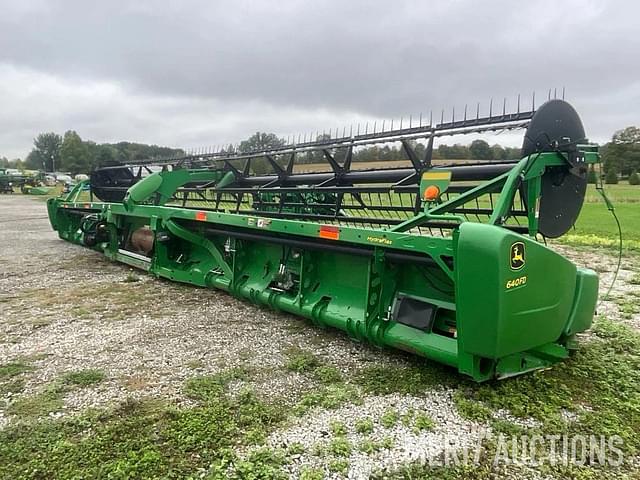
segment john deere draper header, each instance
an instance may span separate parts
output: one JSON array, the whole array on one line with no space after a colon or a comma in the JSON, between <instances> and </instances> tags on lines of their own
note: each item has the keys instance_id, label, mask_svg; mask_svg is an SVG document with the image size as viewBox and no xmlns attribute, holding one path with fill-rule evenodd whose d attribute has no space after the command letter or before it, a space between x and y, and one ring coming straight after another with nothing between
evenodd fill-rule
<instances>
[{"instance_id":1,"label":"john deere draper header","mask_svg":"<svg viewBox=\"0 0 640 480\"><path fill-rule=\"evenodd\" d=\"M342 329L355 339L404 350L450 365L477 381L510 376L552 365L566 357L575 343L575 334L590 328L597 298L598 278L593 271L580 268L545 246L544 239L560 237L572 227L584 201L587 168L599 159L596 147L588 144L579 116L567 102L553 99L534 111L494 114L388 130L321 137L323 141L299 141L266 151L203 154L103 168L92 173L89 196L83 183L66 196L48 200L50 222L61 238L103 252L107 257L149 271L154 275L203 287L221 289L252 302L308 318L317 325ZM526 128L521 157L512 161L433 164L433 139L441 136ZM353 152L370 144L400 143L409 161L404 168L353 169ZM301 160L321 157L327 164L323 172L300 173ZM416 155L416 141L426 141L425 156Z\"/></svg>"}]
</instances>

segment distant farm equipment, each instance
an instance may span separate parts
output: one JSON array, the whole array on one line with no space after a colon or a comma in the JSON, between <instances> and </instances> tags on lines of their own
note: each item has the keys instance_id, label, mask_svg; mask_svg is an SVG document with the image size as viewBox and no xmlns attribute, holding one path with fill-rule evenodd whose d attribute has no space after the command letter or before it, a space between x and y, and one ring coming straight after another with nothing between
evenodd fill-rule
<instances>
[{"instance_id":1,"label":"distant farm equipment","mask_svg":"<svg viewBox=\"0 0 640 480\"><path fill-rule=\"evenodd\" d=\"M44 178L43 172L35 171L20 171L13 169L0 169L0 193L13 193L16 189L21 191L23 193L28 193L31 188L41 185Z\"/></svg>"}]
</instances>

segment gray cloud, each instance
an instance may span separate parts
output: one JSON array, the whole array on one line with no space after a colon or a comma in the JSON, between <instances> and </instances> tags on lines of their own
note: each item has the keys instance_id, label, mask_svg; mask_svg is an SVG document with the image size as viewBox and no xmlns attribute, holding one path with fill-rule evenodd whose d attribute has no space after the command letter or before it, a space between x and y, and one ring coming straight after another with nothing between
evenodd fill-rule
<instances>
[{"instance_id":1,"label":"gray cloud","mask_svg":"<svg viewBox=\"0 0 640 480\"><path fill-rule=\"evenodd\" d=\"M567 85L568 97L580 112L591 138L603 141L617 128L640 123L640 65L637 61L640 41L636 31L640 9L635 2L540 1L536 2L474 2L470 0L439 2L399 1L302 2L298 1L257 2L241 1L124 2L42 1L24 0L20 2L0 2L0 155L25 155L32 138L38 131L76 129L82 136L100 141L127 139L174 145L200 145L236 141L260 128L284 134L341 126L346 122L413 114L455 106L459 112L469 103L508 96L512 105L517 92L546 94L546 88Z\"/></svg>"}]
</instances>

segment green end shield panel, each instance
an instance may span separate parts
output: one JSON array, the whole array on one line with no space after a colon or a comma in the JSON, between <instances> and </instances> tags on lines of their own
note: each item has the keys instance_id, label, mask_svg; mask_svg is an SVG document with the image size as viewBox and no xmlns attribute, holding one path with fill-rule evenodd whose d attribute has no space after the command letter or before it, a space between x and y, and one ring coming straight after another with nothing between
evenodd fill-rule
<instances>
[{"instance_id":1,"label":"green end shield panel","mask_svg":"<svg viewBox=\"0 0 640 480\"><path fill-rule=\"evenodd\" d=\"M548 343L557 341L565 330L574 301L576 286L576 267L563 257L542 245L528 238L495 226L464 222L461 226L457 248L456 289L458 332L461 351L486 358L497 359L518 352L527 351Z\"/></svg>"}]
</instances>

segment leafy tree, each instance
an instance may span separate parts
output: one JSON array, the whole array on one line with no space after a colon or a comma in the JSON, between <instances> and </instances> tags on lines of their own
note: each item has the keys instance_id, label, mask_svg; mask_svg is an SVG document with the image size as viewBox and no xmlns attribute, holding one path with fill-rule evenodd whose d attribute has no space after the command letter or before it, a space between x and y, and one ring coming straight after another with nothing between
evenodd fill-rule
<instances>
[{"instance_id":1,"label":"leafy tree","mask_svg":"<svg viewBox=\"0 0 640 480\"><path fill-rule=\"evenodd\" d=\"M118 152L113 146L105 144L100 144L102 145L97 145L95 154L94 155L94 166L97 167L112 165L117 164L116 157Z\"/></svg>"},{"instance_id":2,"label":"leafy tree","mask_svg":"<svg viewBox=\"0 0 640 480\"><path fill-rule=\"evenodd\" d=\"M92 141L84 141L85 144L88 150L88 155L91 165L91 170L95 169L95 168L117 164L116 158L118 154L118 150L114 146L107 144L98 144Z\"/></svg>"},{"instance_id":3,"label":"leafy tree","mask_svg":"<svg viewBox=\"0 0 640 480\"><path fill-rule=\"evenodd\" d=\"M520 159L522 156L522 149L519 147L506 147L505 150L506 159Z\"/></svg>"},{"instance_id":4,"label":"leafy tree","mask_svg":"<svg viewBox=\"0 0 640 480\"><path fill-rule=\"evenodd\" d=\"M629 184L632 185L640 185L640 176L637 171L633 171L635 172L632 172L628 179Z\"/></svg>"},{"instance_id":5,"label":"leafy tree","mask_svg":"<svg viewBox=\"0 0 640 480\"><path fill-rule=\"evenodd\" d=\"M618 176L615 170L611 169L606 172L605 179L605 183L608 184L617 184L618 182Z\"/></svg>"},{"instance_id":6,"label":"leafy tree","mask_svg":"<svg viewBox=\"0 0 640 480\"><path fill-rule=\"evenodd\" d=\"M592 165L588 170L587 175L587 183L590 184L597 184L597 174Z\"/></svg>"},{"instance_id":7,"label":"leafy tree","mask_svg":"<svg viewBox=\"0 0 640 480\"><path fill-rule=\"evenodd\" d=\"M499 144L495 144L490 147L491 151L491 158L497 160L503 160L508 159L507 152L507 150L500 145Z\"/></svg>"},{"instance_id":8,"label":"leafy tree","mask_svg":"<svg viewBox=\"0 0 640 480\"><path fill-rule=\"evenodd\" d=\"M0 168L8 168L10 165L9 160L5 157L0 157Z\"/></svg>"},{"instance_id":9,"label":"leafy tree","mask_svg":"<svg viewBox=\"0 0 640 480\"><path fill-rule=\"evenodd\" d=\"M239 152L244 153L271 149L283 146L285 142L273 133L256 132L255 134L240 143L239 148Z\"/></svg>"},{"instance_id":10,"label":"leafy tree","mask_svg":"<svg viewBox=\"0 0 640 480\"><path fill-rule=\"evenodd\" d=\"M603 163L606 171L612 170L623 175L629 175L632 171L636 171L640 170L640 127L631 126L615 132L611 141L602 150Z\"/></svg>"},{"instance_id":11,"label":"leafy tree","mask_svg":"<svg viewBox=\"0 0 640 480\"><path fill-rule=\"evenodd\" d=\"M469 147L469 151L471 158L481 160L488 160L493 159L493 153L492 149L486 141L478 139L473 141Z\"/></svg>"},{"instance_id":12,"label":"leafy tree","mask_svg":"<svg viewBox=\"0 0 640 480\"><path fill-rule=\"evenodd\" d=\"M440 145L437 150L438 152L438 157L444 159L468 159L470 155L468 146L457 144L451 146L447 145Z\"/></svg>"},{"instance_id":13,"label":"leafy tree","mask_svg":"<svg viewBox=\"0 0 640 480\"><path fill-rule=\"evenodd\" d=\"M34 147L25 160L25 167L32 169L44 169L47 171L53 171L60 168L60 151L62 143L62 137L58 134L51 132L39 134L34 140Z\"/></svg>"},{"instance_id":14,"label":"leafy tree","mask_svg":"<svg viewBox=\"0 0 640 480\"><path fill-rule=\"evenodd\" d=\"M184 155L184 150L160 146L129 142L109 143L98 144L92 141L83 141L75 131L68 131L63 138L55 133L41 133L34 140L34 147L23 163L19 158L10 162L16 168L38 169L68 171L72 173L82 172L87 173L97 167L122 163L126 163L142 159L155 158L165 158ZM63 160L63 145L66 141Z\"/></svg>"},{"instance_id":15,"label":"leafy tree","mask_svg":"<svg viewBox=\"0 0 640 480\"><path fill-rule=\"evenodd\" d=\"M421 160L425 158L426 150L426 145L422 143L418 142L414 142L416 143L413 145L415 153L416 153L417 157ZM433 159L433 154L432 157Z\"/></svg>"},{"instance_id":16,"label":"leafy tree","mask_svg":"<svg viewBox=\"0 0 640 480\"><path fill-rule=\"evenodd\" d=\"M640 128L634 126L630 126L618 131L614 133L612 141L617 144L636 144L640 143Z\"/></svg>"},{"instance_id":17,"label":"leafy tree","mask_svg":"<svg viewBox=\"0 0 640 480\"><path fill-rule=\"evenodd\" d=\"M302 155L298 155L295 163L302 164L307 164L326 163L326 157L322 151L309 151L311 152L306 152ZM330 139L330 135L326 134L321 134L316 137L315 141L319 142L321 141L325 141ZM357 156L352 160L358 161Z\"/></svg>"},{"instance_id":18,"label":"leafy tree","mask_svg":"<svg viewBox=\"0 0 640 480\"><path fill-rule=\"evenodd\" d=\"M227 154L231 155L236 153L236 147L232 144L230 144L226 147L224 147L221 149L221 153Z\"/></svg>"},{"instance_id":19,"label":"leafy tree","mask_svg":"<svg viewBox=\"0 0 640 480\"><path fill-rule=\"evenodd\" d=\"M62 169L69 172L73 175L80 173L88 173L91 169L91 160L89 157L89 150L87 146L76 132L70 130L65 133L63 142L60 151Z\"/></svg>"},{"instance_id":20,"label":"leafy tree","mask_svg":"<svg viewBox=\"0 0 640 480\"><path fill-rule=\"evenodd\" d=\"M102 146L107 146L113 148L114 160L121 163L125 163L138 160L154 158L166 158L184 154L184 151L180 149L174 149L167 147L129 142L119 142L115 144L102 144ZM102 154L105 159L110 155L103 152Z\"/></svg>"},{"instance_id":21,"label":"leafy tree","mask_svg":"<svg viewBox=\"0 0 640 480\"><path fill-rule=\"evenodd\" d=\"M273 133L256 132L255 134L240 143L238 150L241 153L246 153L267 150L280 147L284 145L284 141L278 137ZM257 174L265 173L273 170L266 159L262 158L251 159L251 166L253 171Z\"/></svg>"}]
</instances>

